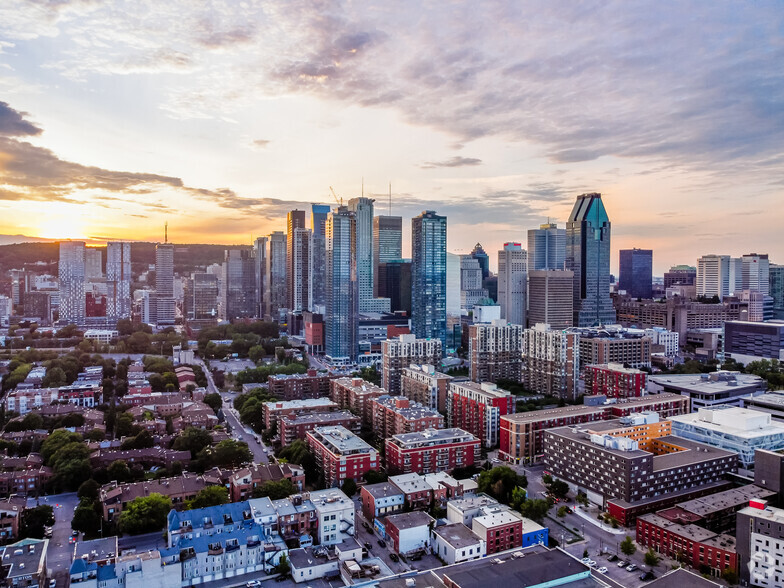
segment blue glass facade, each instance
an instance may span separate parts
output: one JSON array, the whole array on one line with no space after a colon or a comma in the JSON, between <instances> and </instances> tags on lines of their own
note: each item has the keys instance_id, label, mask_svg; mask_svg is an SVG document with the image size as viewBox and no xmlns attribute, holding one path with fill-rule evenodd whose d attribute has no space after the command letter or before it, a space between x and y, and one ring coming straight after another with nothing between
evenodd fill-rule
<instances>
[{"instance_id":1,"label":"blue glass facade","mask_svg":"<svg viewBox=\"0 0 784 588\"><path fill-rule=\"evenodd\" d=\"M354 213L341 206L328 216L326 224L326 281L325 354L334 361L355 363L357 355L358 321L358 293L356 253L355 243L356 235L355 226L356 218Z\"/></svg>"},{"instance_id":2,"label":"blue glass facade","mask_svg":"<svg viewBox=\"0 0 784 588\"><path fill-rule=\"evenodd\" d=\"M628 250L620 250L620 260L619 289L624 290L632 297L637 298L648 299L652 297L652 250L636 249Z\"/></svg>"},{"instance_id":3,"label":"blue glass facade","mask_svg":"<svg viewBox=\"0 0 784 588\"><path fill-rule=\"evenodd\" d=\"M412 219L412 321L414 333L418 338L437 338L441 340L442 346L446 346L446 217L437 215L434 211L426 211Z\"/></svg>"},{"instance_id":4,"label":"blue glass facade","mask_svg":"<svg viewBox=\"0 0 784 588\"><path fill-rule=\"evenodd\" d=\"M599 193L589 193L578 196L567 223L566 234L566 269L574 272L573 296L574 300L574 326L584 327L615 323L616 315L610 296L610 241L611 225Z\"/></svg>"}]
</instances>

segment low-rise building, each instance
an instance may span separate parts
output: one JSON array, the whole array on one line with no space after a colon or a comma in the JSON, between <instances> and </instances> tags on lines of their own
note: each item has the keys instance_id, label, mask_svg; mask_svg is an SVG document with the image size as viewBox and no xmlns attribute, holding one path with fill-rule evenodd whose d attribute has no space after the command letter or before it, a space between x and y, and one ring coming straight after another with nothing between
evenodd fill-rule
<instances>
[{"instance_id":1,"label":"low-rise building","mask_svg":"<svg viewBox=\"0 0 784 588\"><path fill-rule=\"evenodd\" d=\"M447 504L447 520L452 523L460 523L470 528L475 517L483 514L483 509L487 507L497 508L496 507L504 508L500 505L497 500L485 494L480 493L474 496L466 497L460 499L450 500Z\"/></svg>"},{"instance_id":2,"label":"low-rise building","mask_svg":"<svg viewBox=\"0 0 784 588\"><path fill-rule=\"evenodd\" d=\"M450 471L458 467L465 467L479 462L481 452L480 441L473 434L458 428L451 428L402 434L386 439L385 443L387 468L390 473L431 473L441 471Z\"/></svg>"},{"instance_id":3,"label":"low-rise building","mask_svg":"<svg viewBox=\"0 0 784 588\"><path fill-rule=\"evenodd\" d=\"M521 546L523 545L523 534L524 518L507 508L503 507L485 507L480 514L474 517L471 523L473 533L486 542L486 550L488 555ZM545 544L547 540L547 533L542 527L537 525L542 540L531 542ZM533 532L535 523L530 521Z\"/></svg>"},{"instance_id":4,"label":"low-rise building","mask_svg":"<svg viewBox=\"0 0 784 588\"><path fill-rule=\"evenodd\" d=\"M363 440L342 426L332 426L328 427L317 427L307 432L306 441L314 455L327 487L340 486L346 479L361 480L366 472L377 469L379 464L378 452Z\"/></svg>"},{"instance_id":5,"label":"low-rise building","mask_svg":"<svg viewBox=\"0 0 784 588\"><path fill-rule=\"evenodd\" d=\"M625 367L621 364L609 363L611 364L595 364L587 365L584 371L586 395L604 395L610 398L619 398L640 397L645 393L647 373L637 369Z\"/></svg>"},{"instance_id":6,"label":"low-rise building","mask_svg":"<svg viewBox=\"0 0 784 588\"><path fill-rule=\"evenodd\" d=\"M107 467L113 462L117 460L122 460L129 464L141 464L146 468L154 466L165 467L169 467L175 463L189 463L191 459L190 451L182 451L165 449L158 447L153 448L120 450L106 450L100 449L94 452L90 456L91 466L95 468Z\"/></svg>"},{"instance_id":7,"label":"low-rise building","mask_svg":"<svg viewBox=\"0 0 784 588\"><path fill-rule=\"evenodd\" d=\"M306 413L319 413L336 411L339 407L336 403L326 398L313 399L265 402L262 406L262 412L265 428L270 429L277 424L280 419L285 416L294 414L299 415Z\"/></svg>"},{"instance_id":8,"label":"low-rise building","mask_svg":"<svg viewBox=\"0 0 784 588\"><path fill-rule=\"evenodd\" d=\"M391 541L393 550L398 553L405 555L425 552L430 546L430 531L436 520L426 513L421 511L414 511L386 516L383 522L385 532Z\"/></svg>"},{"instance_id":9,"label":"low-rise building","mask_svg":"<svg viewBox=\"0 0 784 588\"><path fill-rule=\"evenodd\" d=\"M425 364L413 364L401 369L400 383L401 387L401 395L443 413L446 413L446 402L448 385L453 377L437 371L433 365Z\"/></svg>"},{"instance_id":10,"label":"low-rise building","mask_svg":"<svg viewBox=\"0 0 784 588\"><path fill-rule=\"evenodd\" d=\"M767 382L757 375L726 371L718 371L706 374L677 374L655 375L648 378L648 386L649 392L666 392L678 394L689 397L692 411L696 412L700 408L723 404L740 406L743 397L753 393L764 392L767 388Z\"/></svg>"},{"instance_id":11,"label":"low-rise building","mask_svg":"<svg viewBox=\"0 0 784 588\"><path fill-rule=\"evenodd\" d=\"M486 553L486 541L480 538L470 529L461 523L451 523L434 528L432 532L432 549L447 565L451 565L484 557Z\"/></svg>"},{"instance_id":12,"label":"low-rise building","mask_svg":"<svg viewBox=\"0 0 784 588\"><path fill-rule=\"evenodd\" d=\"M252 498L255 490L268 482L278 482L284 479L291 480L295 488L300 492L304 489L305 477L304 470L296 464L275 464L271 463L265 464L255 463L248 467L241 468L232 473L229 479L229 494L232 501L236 502Z\"/></svg>"},{"instance_id":13,"label":"low-rise building","mask_svg":"<svg viewBox=\"0 0 784 588\"><path fill-rule=\"evenodd\" d=\"M345 562L356 562L362 560L362 546L353 538L334 545L302 548L290 550L288 556L291 567L291 576L295 583L311 582L317 579L334 580L340 578L340 566Z\"/></svg>"},{"instance_id":14,"label":"low-rise building","mask_svg":"<svg viewBox=\"0 0 784 588\"><path fill-rule=\"evenodd\" d=\"M347 409L360 417L364 423L370 425L372 421L372 409L371 400L387 394L386 390L360 378L353 378L345 377L332 380L330 384L330 398L340 408Z\"/></svg>"},{"instance_id":15,"label":"low-rise building","mask_svg":"<svg viewBox=\"0 0 784 588\"><path fill-rule=\"evenodd\" d=\"M367 520L372 522L376 518L383 517L390 514L394 514L403 510L405 502L405 495L403 491L394 484L390 482L382 482L375 484L362 486L360 490L360 497L363 515Z\"/></svg>"},{"instance_id":16,"label":"low-rise building","mask_svg":"<svg viewBox=\"0 0 784 588\"><path fill-rule=\"evenodd\" d=\"M416 510L429 508L433 501L433 488L424 479L424 477L416 473L409 473L392 476L388 480L403 492L405 503L408 509Z\"/></svg>"},{"instance_id":17,"label":"low-rise building","mask_svg":"<svg viewBox=\"0 0 784 588\"><path fill-rule=\"evenodd\" d=\"M217 481L202 476L185 472L181 476L131 483L120 483L113 481L103 485L99 492L99 500L101 504L104 520L110 522L118 520L121 513L133 500L156 493L169 498L174 509L182 510L185 506L187 501L194 499L198 492Z\"/></svg>"},{"instance_id":18,"label":"low-rise building","mask_svg":"<svg viewBox=\"0 0 784 588\"><path fill-rule=\"evenodd\" d=\"M304 374L276 374L268 376L268 390L270 395L278 399L287 401L328 397L330 393L330 381L337 377L326 372L319 372L311 368Z\"/></svg>"},{"instance_id":19,"label":"low-rise building","mask_svg":"<svg viewBox=\"0 0 784 588\"><path fill-rule=\"evenodd\" d=\"M13 587L34 586L42 587L46 585L48 573L47 562L48 540L27 538L11 544L0 547L0 557L2 561L2 573L0 573L0 581L1 585L9 588Z\"/></svg>"},{"instance_id":20,"label":"low-rise building","mask_svg":"<svg viewBox=\"0 0 784 588\"><path fill-rule=\"evenodd\" d=\"M0 542L6 543L19 537L19 526L22 513L27 508L27 500L24 496L16 495L12 495L0 500Z\"/></svg>"},{"instance_id":21,"label":"low-rise building","mask_svg":"<svg viewBox=\"0 0 784 588\"><path fill-rule=\"evenodd\" d=\"M373 399L371 404L372 416L372 429L379 438L386 438L397 434L420 431L428 429L439 429L444 428L444 417L434 409L410 400L403 396L391 396L387 395Z\"/></svg>"},{"instance_id":22,"label":"low-rise building","mask_svg":"<svg viewBox=\"0 0 784 588\"><path fill-rule=\"evenodd\" d=\"M336 487L323 490L314 490L309 493L309 498L315 508L318 522L318 529L317 542L322 545L331 545L338 544L356 535L355 522L355 506L353 500Z\"/></svg>"},{"instance_id":23,"label":"low-rise building","mask_svg":"<svg viewBox=\"0 0 784 588\"><path fill-rule=\"evenodd\" d=\"M345 410L330 412L302 413L287 414L278 420L278 429L282 448L298 439L304 440L308 431L316 427L335 426L342 426L356 434L361 431L361 419L350 412Z\"/></svg>"}]
</instances>

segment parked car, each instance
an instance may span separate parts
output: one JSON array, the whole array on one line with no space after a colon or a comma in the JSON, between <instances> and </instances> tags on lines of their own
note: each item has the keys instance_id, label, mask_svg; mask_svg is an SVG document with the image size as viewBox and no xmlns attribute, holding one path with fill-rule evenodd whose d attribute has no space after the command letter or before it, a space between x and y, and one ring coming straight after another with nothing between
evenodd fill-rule
<instances>
[{"instance_id":1,"label":"parked car","mask_svg":"<svg viewBox=\"0 0 784 588\"><path fill-rule=\"evenodd\" d=\"M626 571L633 572L635 571L639 568L633 563L626 567Z\"/></svg>"},{"instance_id":2,"label":"parked car","mask_svg":"<svg viewBox=\"0 0 784 588\"><path fill-rule=\"evenodd\" d=\"M608 572L608 568L603 566L603 567L598 568L598 570L597 571L602 574L606 574Z\"/></svg>"},{"instance_id":3,"label":"parked car","mask_svg":"<svg viewBox=\"0 0 784 588\"><path fill-rule=\"evenodd\" d=\"M257 580L251 580L246 583L246 588L260 588L262 585L261 581Z\"/></svg>"},{"instance_id":4,"label":"parked car","mask_svg":"<svg viewBox=\"0 0 784 588\"><path fill-rule=\"evenodd\" d=\"M285 575L280 575L275 578L276 583L277 582L282 582L287 580L289 576Z\"/></svg>"},{"instance_id":5,"label":"parked car","mask_svg":"<svg viewBox=\"0 0 784 588\"><path fill-rule=\"evenodd\" d=\"M364 521L363 520L362 525L369 533L371 531L371 527L370 526L367 522Z\"/></svg>"},{"instance_id":6,"label":"parked car","mask_svg":"<svg viewBox=\"0 0 784 588\"><path fill-rule=\"evenodd\" d=\"M50 579L48 586L50 588L55 588L56 586L56 580L54 579Z\"/></svg>"},{"instance_id":7,"label":"parked car","mask_svg":"<svg viewBox=\"0 0 784 588\"><path fill-rule=\"evenodd\" d=\"M607 561L614 562L618 560L618 556L614 554L610 554Z\"/></svg>"},{"instance_id":8,"label":"parked car","mask_svg":"<svg viewBox=\"0 0 784 588\"><path fill-rule=\"evenodd\" d=\"M370 543L365 541L364 546L367 550L370 550L372 547Z\"/></svg>"},{"instance_id":9,"label":"parked car","mask_svg":"<svg viewBox=\"0 0 784 588\"><path fill-rule=\"evenodd\" d=\"M647 571L640 575L640 580L645 581L649 581L655 579L655 575L651 571Z\"/></svg>"},{"instance_id":10,"label":"parked car","mask_svg":"<svg viewBox=\"0 0 784 588\"><path fill-rule=\"evenodd\" d=\"M385 548L386 546L386 544L384 540L379 539L377 542L380 547Z\"/></svg>"},{"instance_id":11,"label":"parked car","mask_svg":"<svg viewBox=\"0 0 784 588\"><path fill-rule=\"evenodd\" d=\"M399 558L397 554L393 553L390 554L390 559L395 562L399 562Z\"/></svg>"},{"instance_id":12,"label":"parked car","mask_svg":"<svg viewBox=\"0 0 784 588\"><path fill-rule=\"evenodd\" d=\"M622 560L617 564L619 568L624 568L630 564L630 562L626 560Z\"/></svg>"}]
</instances>

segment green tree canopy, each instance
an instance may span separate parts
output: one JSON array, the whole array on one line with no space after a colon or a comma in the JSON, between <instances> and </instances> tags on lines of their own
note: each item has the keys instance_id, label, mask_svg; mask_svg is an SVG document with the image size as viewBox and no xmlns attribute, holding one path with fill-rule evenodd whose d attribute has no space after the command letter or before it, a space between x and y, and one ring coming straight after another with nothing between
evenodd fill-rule
<instances>
[{"instance_id":1,"label":"green tree canopy","mask_svg":"<svg viewBox=\"0 0 784 588\"><path fill-rule=\"evenodd\" d=\"M651 567L654 567L659 564L660 558L657 553L652 549L654 548L649 548L647 552L644 555L644 560L645 564Z\"/></svg>"},{"instance_id":2,"label":"green tree canopy","mask_svg":"<svg viewBox=\"0 0 784 588\"><path fill-rule=\"evenodd\" d=\"M193 459L205 448L212 444L212 437L208 431L194 427L188 427L174 439L173 449L185 451L186 450L190 451Z\"/></svg>"},{"instance_id":3,"label":"green tree canopy","mask_svg":"<svg viewBox=\"0 0 784 588\"><path fill-rule=\"evenodd\" d=\"M124 460L115 460L107 467L107 473L110 479L121 483L131 480L132 477L131 472L127 464Z\"/></svg>"},{"instance_id":4,"label":"green tree canopy","mask_svg":"<svg viewBox=\"0 0 784 588\"><path fill-rule=\"evenodd\" d=\"M631 556L635 553L637 549L636 545L634 541L630 536L626 536L624 540L620 542L620 548L623 554L627 556Z\"/></svg>"},{"instance_id":5,"label":"green tree canopy","mask_svg":"<svg viewBox=\"0 0 784 588\"><path fill-rule=\"evenodd\" d=\"M348 497L352 497L357 491L357 486L356 482L351 478L347 478L344 482L341 487L341 489Z\"/></svg>"},{"instance_id":6,"label":"green tree canopy","mask_svg":"<svg viewBox=\"0 0 784 588\"><path fill-rule=\"evenodd\" d=\"M83 438L79 434L70 432L64 429L58 429L51 433L42 444L41 449L41 455L46 465L51 465L52 456L61 448L70 443L77 442L81 442Z\"/></svg>"},{"instance_id":7,"label":"green tree canopy","mask_svg":"<svg viewBox=\"0 0 784 588\"><path fill-rule=\"evenodd\" d=\"M101 527L101 517L96 510L94 501L87 499L82 499L73 514L73 518L71 524L72 529L84 533L88 536L93 536L97 535Z\"/></svg>"},{"instance_id":8,"label":"green tree canopy","mask_svg":"<svg viewBox=\"0 0 784 588\"><path fill-rule=\"evenodd\" d=\"M272 500L276 500L285 498L297 492L297 488L293 482L290 479L284 478L278 481L270 481L259 486L253 490L253 498L268 497Z\"/></svg>"},{"instance_id":9,"label":"green tree canopy","mask_svg":"<svg viewBox=\"0 0 784 588\"><path fill-rule=\"evenodd\" d=\"M100 491L100 485L92 478L83 482L79 487L77 493L77 497L81 499L96 500L98 499Z\"/></svg>"},{"instance_id":10,"label":"green tree canopy","mask_svg":"<svg viewBox=\"0 0 784 588\"><path fill-rule=\"evenodd\" d=\"M527 488L527 480L525 476L519 475L513 470L507 466L499 466L480 473L477 483L479 492L484 492L495 498L505 504L509 504L514 488L518 487Z\"/></svg>"},{"instance_id":11,"label":"green tree canopy","mask_svg":"<svg viewBox=\"0 0 784 588\"><path fill-rule=\"evenodd\" d=\"M168 514L171 509L171 502L169 498L157 493L153 493L147 496L134 499L121 514L119 520L119 528L124 533L135 535L162 530L166 524Z\"/></svg>"},{"instance_id":12,"label":"green tree canopy","mask_svg":"<svg viewBox=\"0 0 784 588\"><path fill-rule=\"evenodd\" d=\"M41 505L36 507L23 510L20 522L20 538L32 538L43 539L44 533L44 527L53 525L55 521L53 507L49 505Z\"/></svg>"},{"instance_id":13,"label":"green tree canopy","mask_svg":"<svg viewBox=\"0 0 784 588\"><path fill-rule=\"evenodd\" d=\"M213 447L206 447L200 451L197 457L205 469L211 467L237 467L244 463L252 461L252 455L248 447L247 443L231 439L222 441Z\"/></svg>"},{"instance_id":14,"label":"green tree canopy","mask_svg":"<svg viewBox=\"0 0 784 588\"><path fill-rule=\"evenodd\" d=\"M208 486L199 491L194 499L188 502L187 508L192 509L197 509L229 503L229 498L228 489L223 486Z\"/></svg>"},{"instance_id":15,"label":"green tree canopy","mask_svg":"<svg viewBox=\"0 0 784 588\"><path fill-rule=\"evenodd\" d=\"M221 397L219 393L211 393L204 396L204 403L211 407L216 414L221 409L223 402Z\"/></svg>"}]
</instances>

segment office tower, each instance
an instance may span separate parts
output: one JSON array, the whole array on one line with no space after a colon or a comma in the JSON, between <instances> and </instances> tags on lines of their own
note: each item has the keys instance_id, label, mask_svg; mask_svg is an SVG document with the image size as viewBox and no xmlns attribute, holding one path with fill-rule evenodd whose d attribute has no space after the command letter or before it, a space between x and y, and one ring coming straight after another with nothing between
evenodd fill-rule
<instances>
[{"instance_id":1,"label":"office tower","mask_svg":"<svg viewBox=\"0 0 784 588\"><path fill-rule=\"evenodd\" d=\"M696 289L697 296L710 298L716 296L721 299L730 294L730 257L726 255L717 255L711 254L703 256L697 260Z\"/></svg>"},{"instance_id":2,"label":"office tower","mask_svg":"<svg viewBox=\"0 0 784 588\"><path fill-rule=\"evenodd\" d=\"M730 257L729 262L729 280L728 295L735 295L743 289L743 272L744 266L742 258L736 258Z\"/></svg>"},{"instance_id":3,"label":"office tower","mask_svg":"<svg viewBox=\"0 0 784 588\"><path fill-rule=\"evenodd\" d=\"M566 230L567 244L565 267L574 272L573 298L575 326L590 326L614 323L616 318L610 295L610 246L611 224L599 193L589 193L578 196L568 221Z\"/></svg>"},{"instance_id":4,"label":"office tower","mask_svg":"<svg viewBox=\"0 0 784 588\"><path fill-rule=\"evenodd\" d=\"M373 275L374 267L373 244L373 199L362 197L349 200L348 209L355 214L356 239L355 237L358 290L360 311L365 310L367 302L373 298L373 290L374 280Z\"/></svg>"},{"instance_id":5,"label":"office tower","mask_svg":"<svg viewBox=\"0 0 784 588\"><path fill-rule=\"evenodd\" d=\"M256 289L255 261L250 250L246 249L230 249L225 251L225 256L223 266L223 303L221 309L225 320L255 317L257 308L255 295Z\"/></svg>"},{"instance_id":6,"label":"office tower","mask_svg":"<svg viewBox=\"0 0 784 588\"><path fill-rule=\"evenodd\" d=\"M461 308L466 309L471 309L478 302L488 297L488 291L482 288L482 267L480 261L471 255L462 255L460 258L460 274Z\"/></svg>"},{"instance_id":7,"label":"office tower","mask_svg":"<svg viewBox=\"0 0 784 588\"><path fill-rule=\"evenodd\" d=\"M310 229L300 228L293 228L293 234L289 234L289 252L291 256L288 261L288 268L292 275L289 280L290 286L288 307L289 311L297 313L311 309L312 301L310 288L311 284L311 262L310 249L312 233Z\"/></svg>"},{"instance_id":8,"label":"office tower","mask_svg":"<svg viewBox=\"0 0 784 588\"><path fill-rule=\"evenodd\" d=\"M271 320L279 320L281 309L286 309L287 299L287 235L279 230L269 235L267 261L266 287L268 291L266 298L265 316Z\"/></svg>"},{"instance_id":9,"label":"office tower","mask_svg":"<svg viewBox=\"0 0 784 588\"><path fill-rule=\"evenodd\" d=\"M573 293L574 273L569 270L535 270L528 273L528 293L529 297L527 317L528 325L532 326L540 323L549 325L554 329L563 329L573 326L574 315L573 310L574 298Z\"/></svg>"},{"instance_id":10,"label":"office tower","mask_svg":"<svg viewBox=\"0 0 784 588\"><path fill-rule=\"evenodd\" d=\"M489 255L485 252L480 243L477 243L472 251L470 255L479 262L481 270L482 281L483 280L489 277Z\"/></svg>"},{"instance_id":11,"label":"office tower","mask_svg":"<svg viewBox=\"0 0 784 588\"><path fill-rule=\"evenodd\" d=\"M198 272L192 274L188 295L188 318L191 320L207 320L216 318L218 313L218 277L213 274Z\"/></svg>"},{"instance_id":12,"label":"office tower","mask_svg":"<svg viewBox=\"0 0 784 588\"><path fill-rule=\"evenodd\" d=\"M295 282L297 278L294 269L295 257L294 255L295 229L305 229L305 210L293 210L288 213L287 218L287 225L286 268L286 303L285 307L289 310L294 309L294 299L296 294Z\"/></svg>"},{"instance_id":13,"label":"office tower","mask_svg":"<svg viewBox=\"0 0 784 588\"><path fill-rule=\"evenodd\" d=\"M346 207L340 206L328 215L326 226L326 323L325 354L333 363L352 363L356 360L358 336L358 292L356 258L356 243L355 214Z\"/></svg>"},{"instance_id":14,"label":"office tower","mask_svg":"<svg viewBox=\"0 0 784 588\"><path fill-rule=\"evenodd\" d=\"M650 299L652 296L652 250L639 249L635 248L630 250L620 250L620 263L619 286L619 290L625 290L627 294L634 298Z\"/></svg>"},{"instance_id":15,"label":"office tower","mask_svg":"<svg viewBox=\"0 0 784 588\"><path fill-rule=\"evenodd\" d=\"M374 269L374 295L378 297L385 297L386 295L380 293L379 282L379 267L382 263L393 262L402 258L402 217L396 216L385 216L381 215L373 218L373 252L375 268Z\"/></svg>"},{"instance_id":16,"label":"office tower","mask_svg":"<svg viewBox=\"0 0 784 588\"><path fill-rule=\"evenodd\" d=\"M256 317L263 318L265 313L266 306L269 294L269 290L267 281L268 275L267 266L268 244L269 238L265 236L256 238L254 245L255 269L255 289Z\"/></svg>"},{"instance_id":17,"label":"office tower","mask_svg":"<svg viewBox=\"0 0 784 588\"><path fill-rule=\"evenodd\" d=\"M408 367L412 364L440 365L443 355L442 342L436 338L420 339L412 334L403 334L394 339L385 340L381 343L382 361L382 387L392 395L399 395L401 391L400 377L403 369Z\"/></svg>"},{"instance_id":18,"label":"office tower","mask_svg":"<svg viewBox=\"0 0 784 588\"><path fill-rule=\"evenodd\" d=\"M670 287L676 285L691 286L695 285L696 281L697 270L696 267L685 265L677 265L671 267L669 271L664 273L664 286L665 290Z\"/></svg>"},{"instance_id":19,"label":"office tower","mask_svg":"<svg viewBox=\"0 0 784 588\"><path fill-rule=\"evenodd\" d=\"M784 319L784 265L770 264L769 269L769 293L773 301L772 306L774 319Z\"/></svg>"},{"instance_id":20,"label":"office tower","mask_svg":"<svg viewBox=\"0 0 784 588\"><path fill-rule=\"evenodd\" d=\"M504 249L498 252L498 302L501 308L501 318L514 325L526 326L527 266L527 252L523 250L520 243L504 243Z\"/></svg>"},{"instance_id":21,"label":"office tower","mask_svg":"<svg viewBox=\"0 0 784 588\"><path fill-rule=\"evenodd\" d=\"M59 320L64 324L72 324L81 325L85 324L86 310L85 269L85 243L76 241L60 242L58 271L59 281Z\"/></svg>"},{"instance_id":22,"label":"office tower","mask_svg":"<svg viewBox=\"0 0 784 588\"><path fill-rule=\"evenodd\" d=\"M510 324L503 320L496 320L491 323L474 324L469 326L469 378L475 382L496 382L500 379L519 382L521 378L521 372L522 334L525 327L519 324Z\"/></svg>"},{"instance_id":23,"label":"office tower","mask_svg":"<svg viewBox=\"0 0 784 588\"><path fill-rule=\"evenodd\" d=\"M522 351L521 380L526 389L537 393L560 397L566 400L575 400L579 392L578 388L580 359L580 334L560 329L554 329L545 324L538 324L523 331L522 338Z\"/></svg>"},{"instance_id":24,"label":"office tower","mask_svg":"<svg viewBox=\"0 0 784 588\"><path fill-rule=\"evenodd\" d=\"M415 335L419 338L437 338L441 340L442 346L446 348L446 237L447 221L446 217L437 215L434 211L423 211L420 215L412 219L412 322Z\"/></svg>"},{"instance_id":25,"label":"office tower","mask_svg":"<svg viewBox=\"0 0 784 588\"><path fill-rule=\"evenodd\" d=\"M540 229L529 229L528 234L528 270L560 270L564 269L566 249L566 229L557 229L557 223L548 223L540 225Z\"/></svg>"},{"instance_id":26,"label":"office tower","mask_svg":"<svg viewBox=\"0 0 784 588\"><path fill-rule=\"evenodd\" d=\"M128 319L131 315L131 293L130 289L132 276L131 271L131 243L125 242L108 242L107 246L106 269L107 293L107 319L111 322L115 322L119 319Z\"/></svg>"},{"instance_id":27,"label":"office tower","mask_svg":"<svg viewBox=\"0 0 784 588\"><path fill-rule=\"evenodd\" d=\"M410 317L411 313L411 260L399 259L380 263L377 271L378 298L390 298L390 308L392 312L399 311L405 311Z\"/></svg>"},{"instance_id":28,"label":"office tower","mask_svg":"<svg viewBox=\"0 0 784 588\"><path fill-rule=\"evenodd\" d=\"M156 274L156 290L155 294L156 304L156 325L170 325L174 324L176 315L176 308L174 296L174 245L166 242L156 246L156 262L155 266Z\"/></svg>"},{"instance_id":29,"label":"office tower","mask_svg":"<svg viewBox=\"0 0 784 588\"><path fill-rule=\"evenodd\" d=\"M326 303L326 254L325 231L327 217L331 211L329 205L311 204L311 231L312 231L310 252L311 258L311 283L310 290L313 307L323 307Z\"/></svg>"},{"instance_id":30,"label":"office tower","mask_svg":"<svg viewBox=\"0 0 784 588\"><path fill-rule=\"evenodd\" d=\"M461 292L460 288L461 274L461 256L453 253L446 253L447 279L447 291L446 295L447 315L452 316L459 317L461 313Z\"/></svg>"},{"instance_id":31,"label":"office tower","mask_svg":"<svg viewBox=\"0 0 784 588\"><path fill-rule=\"evenodd\" d=\"M101 250L96 248L85 248L85 277L87 280L94 279L99 279L103 277L102 263L103 263Z\"/></svg>"},{"instance_id":32,"label":"office tower","mask_svg":"<svg viewBox=\"0 0 784 588\"><path fill-rule=\"evenodd\" d=\"M741 257L742 271L742 290L755 290L765 295L769 295L770 291L769 277L770 265L768 254L749 253L751 254L745 254Z\"/></svg>"}]
</instances>

